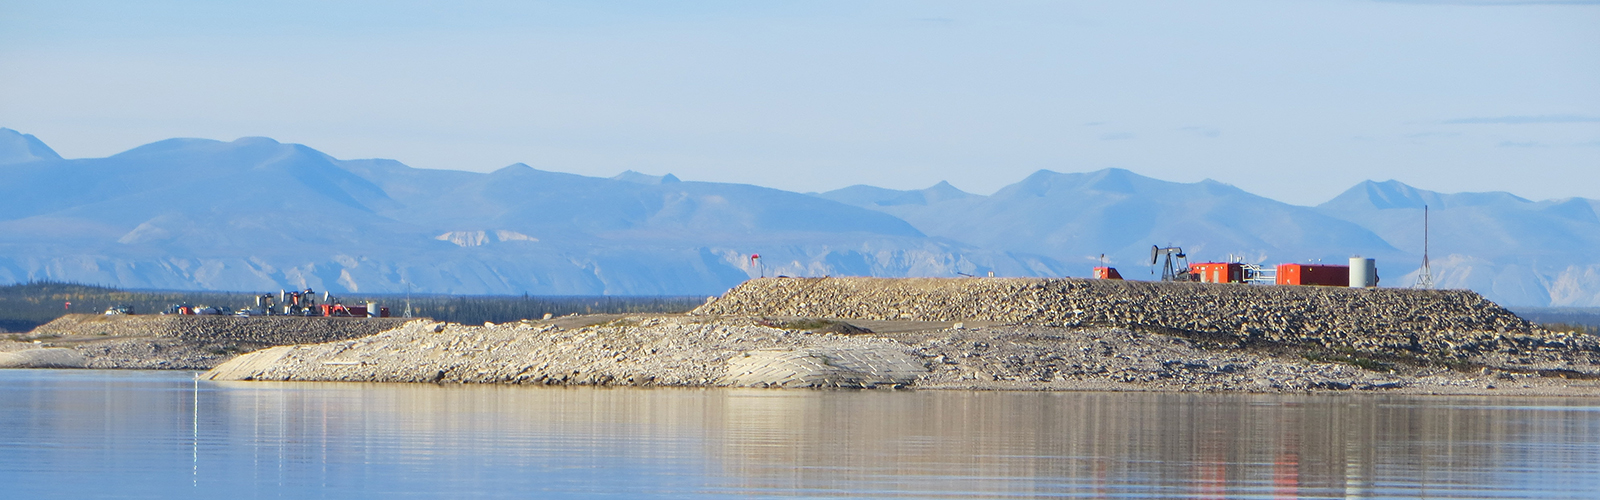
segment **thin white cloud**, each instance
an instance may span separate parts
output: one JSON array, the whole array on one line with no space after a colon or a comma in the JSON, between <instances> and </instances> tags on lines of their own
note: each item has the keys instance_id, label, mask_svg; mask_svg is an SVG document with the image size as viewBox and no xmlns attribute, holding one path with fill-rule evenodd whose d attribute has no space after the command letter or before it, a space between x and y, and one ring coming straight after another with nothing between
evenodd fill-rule
<instances>
[{"instance_id":1,"label":"thin white cloud","mask_svg":"<svg viewBox=\"0 0 1600 500\"><path fill-rule=\"evenodd\" d=\"M1600 116L1592 116L1564 114L1562 115L1540 115L1518 116L1484 117L1478 117L1447 120L1441 123L1450 124L1548 124L1571 123L1600 123Z\"/></svg>"},{"instance_id":2,"label":"thin white cloud","mask_svg":"<svg viewBox=\"0 0 1600 500\"><path fill-rule=\"evenodd\" d=\"M1538 5L1600 5L1600 0L1373 0L1382 3L1395 3L1429 5L1483 6L1515 6Z\"/></svg>"},{"instance_id":3,"label":"thin white cloud","mask_svg":"<svg viewBox=\"0 0 1600 500\"><path fill-rule=\"evenodd\" d=\"M1220 136L1220 130L1216 128L1200 126L1188 126L1179 128L1178 130L1192 133L1209 138L1215 138Z\"/></svg>"}]
</instances>

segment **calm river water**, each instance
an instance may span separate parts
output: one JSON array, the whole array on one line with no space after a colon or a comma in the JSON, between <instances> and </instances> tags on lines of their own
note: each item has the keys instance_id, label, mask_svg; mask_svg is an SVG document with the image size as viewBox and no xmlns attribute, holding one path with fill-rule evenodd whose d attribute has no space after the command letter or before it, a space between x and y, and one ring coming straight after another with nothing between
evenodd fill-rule
<instances>
[{"instance_id":1,"label":"calm river water","mask_svg":"<svg viewBox=\"0 0 1600 500\"><path fill-rule=\"evenodd\" d=\"M0 369L0 498L258 498L827 497L998 498L1063 497L1392 497L1475 498L1600 496L1600 398L1531 398L1213 395L1098 393L572 388L371 384L195 382L189 372Z\"/></svg>"}]
</instances>

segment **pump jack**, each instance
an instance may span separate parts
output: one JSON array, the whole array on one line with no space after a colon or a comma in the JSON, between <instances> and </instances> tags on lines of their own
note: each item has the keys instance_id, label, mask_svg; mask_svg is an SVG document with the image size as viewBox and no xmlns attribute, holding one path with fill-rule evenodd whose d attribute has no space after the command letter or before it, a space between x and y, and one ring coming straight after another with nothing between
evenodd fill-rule
<instances>
[{"instance_id":1,"label":"pump jack","mask_svg":"<svg viewBox=\"0 0 1600 500\"><path fill-rule=\"evenodd\" d=\"M1161 281L1192 281L1186 255L1180 247L1169 247L1163 248L1153 245L1151 254L1150 265L1154 266L1159 263L1163 265ZM1177 268L1174 264L1174 259L1179 260Z\"/></svg>"}]
</instances>

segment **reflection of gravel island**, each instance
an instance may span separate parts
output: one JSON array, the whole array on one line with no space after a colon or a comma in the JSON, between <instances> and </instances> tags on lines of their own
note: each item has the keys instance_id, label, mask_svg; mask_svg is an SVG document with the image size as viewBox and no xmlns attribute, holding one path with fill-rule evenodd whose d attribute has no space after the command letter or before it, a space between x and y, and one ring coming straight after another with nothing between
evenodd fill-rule
<instances>
[{"instance_id":1,"label":"reflection of gravel island","mask_svg":"<svg viewBox=\"0 0 1600 500\"><path fill-rule=\"evenodd\" d=\"M1594 393L1593 377L1600 374L1600 344L1593 336L1548 332L1467 291L1374 290L1210 284L1113 282L1064 279L829 279L755 279L685 316L577 317L478 327L419 321L373 336L312 345L274 347L235 358L208 373L212 379L679 386L974 388L980 389L1262 391L1377 390L1430 393ZM840 323L871 329L872 333L833 333L856 331Z\"/></svg>"}]
</instances>

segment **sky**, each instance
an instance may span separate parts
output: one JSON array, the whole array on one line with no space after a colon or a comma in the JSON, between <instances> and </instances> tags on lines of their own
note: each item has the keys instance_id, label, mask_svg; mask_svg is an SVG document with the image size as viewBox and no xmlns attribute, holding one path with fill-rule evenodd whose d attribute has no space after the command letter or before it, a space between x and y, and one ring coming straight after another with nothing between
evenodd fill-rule
<instances>
[{"instance_id":1,"label":"sky","mask_svg":"<svg viewBox=\"0 0 1600 500\"><path fill-rule=\"evenodd\" d=\"M172 1L0 1L0 125L35 135L68 158L105 156L164 138L264 136L307 145L340 158L393 158L414 167L490 171L519 161L543 169L602 177L630 170L691 180L746 183L802 192L830 190L857 184L916 190L943 181L985 195L1040 169L1077 173L1115 167L1170 181L1216 180L1300 206L1321 203L1363 180L1397 180L1436 192L1507 191L1532 199L1600 196L1600 0L1524 1L1219 0L1215 1L698 1L694 2Z\"/></svg>"}]
</instances>

